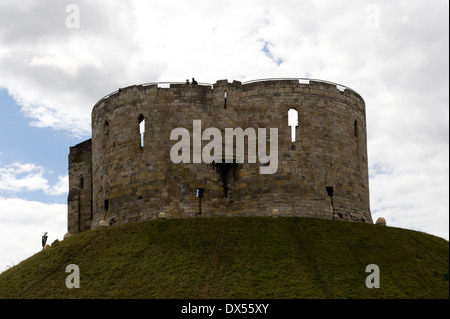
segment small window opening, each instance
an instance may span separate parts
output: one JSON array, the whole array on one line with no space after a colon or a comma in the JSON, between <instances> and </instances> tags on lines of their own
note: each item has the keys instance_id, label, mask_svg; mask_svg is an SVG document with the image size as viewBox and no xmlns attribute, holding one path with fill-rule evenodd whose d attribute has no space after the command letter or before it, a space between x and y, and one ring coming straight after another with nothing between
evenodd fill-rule
<instances>
[{"instance_id":1,"label":"small window opening","mask_svg":"<svg viewBox=\"0 0 450 319\"><path fill-rule=\"evenodd\" d=\"M108 139L109 135L109 123L106 119L104 126L105 135L105 139Z\"/></svg>"},{"instance_id":2,"label":"small window opening","mask_svg":"<svg viewBox=\"0 0 450 319\"><path fill-rule=\"evenodd\" d=\"M224 93L224 109L226 109L227 95L227 90L225 90Z\"/></svg>"},{"instance_id":3,"label":"small window opening","mask_svg":"<svg viewBox=\"0 0 450 319\"><path fill-rule=\"evenodd\" d=\"M358 137L358 124L356 120L354 122L354 136L357 137Z\"/></svg>"},{"instance_id":4,"label":"small window opening","mask_svg":"<svg viewBox=\"0 0 450 319\"><path fill-rule=\"evenodd\" d=\"M328 186L327 185L326 190L328 194L328 196L332 197L334 192L333 187Z\"/></svg>"},{"instance_id":5,"label":"small window opening","mask_svg":"<svg viewBox=\"0 0 450 319\"><path fill-rule=\"evenodd\" d=\"M84 179L82 176L80 179L80 188L83 189L84 189Z\"/></svg>"},{"instance_id":6,"label":"small window opening","mask_svg":"<svg viewBox=\"0 0 450 319\"><path fill-rule=\"evenodd\" d=\"M201 200L203 196L204 190L203 188L197 188L196 193L196 197L199 198L199 210L198 215L201 215Z\"/></svg>"},{"instance_id":7,"label":"small window opening","mask_svg":"<svg viewBox=\"0 0 450 319\"><path fill-rule=\"evenodd\" d=\"M290 109L288 112L288 126L292 127L291 128L291 141L293 144L296 140L296 130L298 126L298 111L297 111L294 109Z\"/></svg>"},{"instance_id":8,"label":"small window opening","mask_svg":"<svg viewBox=\"0 0 450 319\"><path fill-rule=\"evenodd\" d=\"M226 163L224 158L221 163L217 163L213 162L213 166L216 170L220 177L220 180L223 188L224 194L224 198L231 199L232 195L232 186L233 182L237 180L237 175L238 165L234 159L232 163Z\"/></svg>"},{"instance_id":9,"label":"small window opening","mask_svg":"<svg viewBox=\"0 0 450 319\"><path fill-rule=\"evenodd\" d=\"M204 189L202 188L197 188L196 197L198 198L202 198L203 196Z\"/></svg>"},{"instance_id":10,"label":"small window opening","mask_svg":"<svg viewBox=\"0 0 450 319\"><path fill-rule=\"evenodd\" d=\"M145 119L143 115L140 115L139 117L139 121L140 139L140 146L143 147L144 147L144 142L145 124Z\"/></svg>"},{"instance_id":11,"label":"small window opening","mask_svg":"<svg viewBox=\"0 0 450 319\"><path fill-rule=\"evenodd\" d=\"M104 207L105 211L108 211L109 209L109 201L107 198L104 202Z\"/></svg>"}]
</instances>

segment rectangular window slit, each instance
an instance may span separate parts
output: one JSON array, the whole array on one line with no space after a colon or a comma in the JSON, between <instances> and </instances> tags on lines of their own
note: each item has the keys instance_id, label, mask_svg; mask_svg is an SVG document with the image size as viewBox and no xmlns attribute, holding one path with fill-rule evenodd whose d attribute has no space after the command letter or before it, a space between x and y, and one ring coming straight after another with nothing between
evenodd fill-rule
<instances>
[{"instance_id":1,"label":"rectangular window slit","mask_svg":"<svg viewBox=\"0 0 450 319\"><path fill-rule=\"evenodd\" d=\"M139 118L139 122L140 140L140 146L141 148L144 147L144 143L145 125L145 119L143 115L140 115Z\"/></svg>"}]
</instances>

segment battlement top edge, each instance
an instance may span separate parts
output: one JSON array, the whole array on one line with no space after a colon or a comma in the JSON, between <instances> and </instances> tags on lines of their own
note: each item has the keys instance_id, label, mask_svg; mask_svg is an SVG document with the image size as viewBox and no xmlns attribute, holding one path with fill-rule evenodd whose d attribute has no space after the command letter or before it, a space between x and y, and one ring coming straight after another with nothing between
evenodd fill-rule
<instances>
[{"instance_id":1,"label":"battlement top edge","mask_svg":"<svg viewBox=\"0 0 450 319\"><path fill-rule=\"evenodd\" d=\"M333 82L319 79L309 78L264 78L262 79L258 79L242 82L236 80L230 83L227 79L219 80L214 84L208 83L199 83L195 85L184 83L186 82L152 82L135 85L131 85L123 88L119 88L119 89L104 96L95 103L94 108L101 102L106 99L124 90L129 89L133 87L155 87L158 89L165 89L178 88L190 86L208 87L212 89L219 84L232 84L245 86L250 85L254 85L259 83L268 82L295 81L298 81L298 83L306 85L312 84L326 84L334 87L341 92L348 90L363 100L359 93L349 87Z\"/></svg>"}]
</instances>

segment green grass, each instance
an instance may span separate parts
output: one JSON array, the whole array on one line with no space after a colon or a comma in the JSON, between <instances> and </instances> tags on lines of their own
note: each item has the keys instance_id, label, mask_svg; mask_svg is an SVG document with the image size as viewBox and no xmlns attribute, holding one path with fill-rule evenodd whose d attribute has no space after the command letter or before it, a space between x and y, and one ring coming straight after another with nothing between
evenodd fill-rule
<instances>
[{"instance_id":1,"label":"green grass","mask_svg":"<svg viewBox=\"0 0 450 319\"><path fill-rule=\"evenodd\" d=\"M424 233L403 229L367 224L304 218L241 217L237 218L206 218L161 220L149 221L84 232L52 245L50 249L38 253L0 274L0 298L181 298L186 299L209 298L441 298L449 299L449 244L446 240ZM380 271L380 288L368 289L365 285L366 277L370 274L364 271L368 264L378 264ZM65 270L68 264L77 264L80 270L80 288L67 289L65 283L68 274Z\"/></svg>"}]
</instances>

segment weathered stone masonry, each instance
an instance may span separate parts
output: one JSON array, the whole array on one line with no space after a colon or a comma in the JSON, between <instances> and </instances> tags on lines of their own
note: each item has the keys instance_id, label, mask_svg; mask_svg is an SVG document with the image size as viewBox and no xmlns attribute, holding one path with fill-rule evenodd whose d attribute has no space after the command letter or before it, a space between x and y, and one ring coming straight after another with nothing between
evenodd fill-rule
<instances>
[{"instance_id":1,"label":"weathered stone masonry","mask_svg":"<svg viewBox=\"0 0 450 319\"><path fill-rule=\"evenodd\" d=\"M95 105L92 112L92 139L70 148L69 162L68 230L71 234L98 227L100 220L116 225L156 218L161 211L173 218L228 216L271 216L276 208L281 216L300 216L357 221L372 223L369 202L368 167L366 135L365 102L354 90L321 81L302 81L289 79L256 81L245 83L221 80L212 85L171 84L167 89L156 84L129 86L104 98ZM274 174L259 174L260 163L200 163L171 163L170 150L177 141L170 141L170 132L179 126L193 132L193 120L201 120L202 128L215 127L224 132L224 128L268 128L278 128L278 171ZM291 108L298 112L298 126L295 131L295 143L291 139L291 129L288 125L288 112ZM143 146L139 126L144 120L145 126ZM198 196L198 189L202 189L201 210ZM202 148L210 141L202 141ZM226 108L224 96L226 90Z\"/></svg>"},{"instance_id":2,"label":"weathered stone masonry","mask_svg":"<svg viewBox=\"0 0 450 319\"><path fill-rule=\"evenodd\" d=\"M69 183L68 206L68 232L72 234L91 229L92 211L92 162L91 139L88 140L70 148L69 159Z\"/></svg>"}]
</instances>

